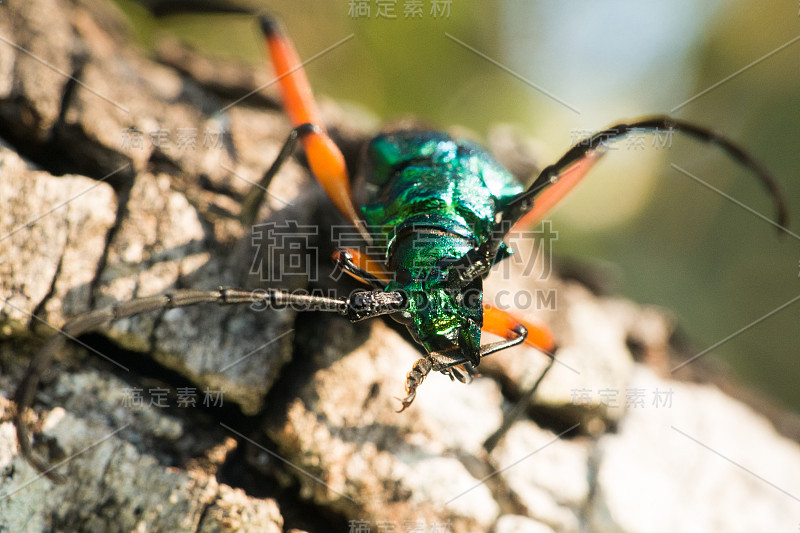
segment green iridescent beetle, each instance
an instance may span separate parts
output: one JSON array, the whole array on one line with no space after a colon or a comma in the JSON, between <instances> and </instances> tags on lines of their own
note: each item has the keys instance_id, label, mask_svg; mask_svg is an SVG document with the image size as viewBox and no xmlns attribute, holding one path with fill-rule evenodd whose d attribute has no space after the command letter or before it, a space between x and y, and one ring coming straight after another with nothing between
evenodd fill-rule
<instances>
[{"instance_id":1,"label":"green iridescent beetle","mask_svg":"<svg viewBox=\"0 0 800 533\"><path fill-rule=\"evenodd\" d=\"M367 149L366 168L367 182L375 191L362 212L367 223L387 245L384 253L386 270L395 274L384 290L405 292L409 297L409 307L398 314L409 327L411 334L429 353L446 351L457 345L471 364L477 365L479 360L482 317L481 278L477 277L467 285L453 284L447 275L446 262L461 258L481 243L491 239L496 217L523 189L509 173L475 144L465 141L458 142L443 133L407 131L382 135L371 141ZM508 248L501 241L497 261L509 254Z\"/></svg>"},{"instance_id":2,"label":"green iridescent beetle","mask_svg":"<svg viewBox=\"0 0 800 533\"><path fill-rule=\"evenodd\" d=\"M553 165L547 166L527 189L478 145L437 132L401 131L381 135L369 142L362 171L367 200L360 217L351 199L349 178L342 154L324 130L305 73L293 47L272 18L259 17L282 92L285 109L293 128L277 159L243 203L242 223L252 224L266 188L299 141L303 144L310 168L338 210L356 228L365 243L382 245L381 257L371 257L354 249L340 249L335 255L339 268L372 286L372 290L356 292L345 298L329 298L276 290L221 289L212 291L180 290L160 296L138 299L74 318L37 353L16 393L18 411L15 419L22 456L43 473L50 465L33 455L22 413L32 405L40 377L64 342L109 321L151 311L205 303L230 304L262 304L274 307L290 306L302 310L335 312L355 321L387 314L402 323L426 352L408 373L401 411L412 404L418 386L432 369L469 382L482 357L524 342L553 357L555 341L546 327L521 320L482 301L482 280L494 265L512 253L503 240L513 227L529 227L543 216L585 176L602 154L601 147L632 132L674 130L716 145L756 174L776 204L778 225L785 225L788 213L777 183L752 157L731 141L704 128L666 117L653 117L614 126L577 143ZM500 335L505 340L481 345L482 330ZM59 479L51 469L46 475Z\"/></svg>"}]
</instances>

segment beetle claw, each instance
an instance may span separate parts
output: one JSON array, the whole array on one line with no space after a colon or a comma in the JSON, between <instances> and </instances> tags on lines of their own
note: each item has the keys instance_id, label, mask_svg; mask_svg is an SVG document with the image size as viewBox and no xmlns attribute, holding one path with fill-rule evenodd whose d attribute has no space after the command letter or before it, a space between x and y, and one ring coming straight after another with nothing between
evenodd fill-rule
<instances>
[{"instance_id":1,"label":"beetle claw","mask_svg":"<svg viewBox=\"0 0 800 533\"><path fill-rule=\"evenodd\" d=\"M416 396L416 388L420 385L431 370L432 364L428 358L421 358L416 361L413 366L411 371L407 375L405 387L407 395L404 399L397 398L402 404L402 408L396 412L400 413L410 406L413 402Z\"/></svg>"},{"instance_id":2,"label":"beetle claw","mask_svg":"<svg viewBox=\"0 0 800 533\"><path fill-rule=\"evenodd\" d=\"M396 413L401 413L407 409L413 402L416 396L416 392L411 392L404 399L394 396L395 399L401 402L402 406Z\"/></svg>"}]
</instances>

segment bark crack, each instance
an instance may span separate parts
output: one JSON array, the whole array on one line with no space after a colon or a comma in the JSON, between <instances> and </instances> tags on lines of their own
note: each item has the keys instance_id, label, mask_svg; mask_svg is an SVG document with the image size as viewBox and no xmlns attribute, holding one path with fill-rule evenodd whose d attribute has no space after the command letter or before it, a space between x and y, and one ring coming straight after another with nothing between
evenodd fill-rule
<instances>
[{"instance_id":1,"label":"bark crack","mask_svg":"<svg viewBox=\"0 0 800 533\"><path fill-rule=\"evenodd\" d=\"M28 329L32 332L38 322L34 317L40 316L44 311L46 305L53 296L55 292L57 282L61 274L63 266L64 255L63 250L59 257L55 272L52 277L50 285L47 292L31 312L31 318ZM67 232L65 244L65 250L69 243L69 236Z\"/></svg>"}]
</instances>

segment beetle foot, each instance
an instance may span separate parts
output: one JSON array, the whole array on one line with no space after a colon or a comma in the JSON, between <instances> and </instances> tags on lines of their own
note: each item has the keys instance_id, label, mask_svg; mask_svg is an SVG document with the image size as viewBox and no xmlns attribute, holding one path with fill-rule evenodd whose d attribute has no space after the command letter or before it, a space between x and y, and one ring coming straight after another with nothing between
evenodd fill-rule
<instances>
[{"instance_id":1,"label":"beetle foot","mask_svg":"<svg viewBox=\"0 0 800 533\"><path fill-rule=\"evenodd\" d=\"M431 370L432 366L431 361L427 358L421 358L416 361L413 366L411 371L407 375L405 387L407 395L404 399L396 398L401 402L402 406L398 413L402 412L412 404L416 396L416 388L420 385Z\"/></svg>"},{"instance_id":2,"label":"beetle foot","mask_svg":"<svg viewBox=\"0 0 800 533\"><path fill-rule=\"evenodd\" d=\"M398 397L394 397L395 399L401 402L402 406L396 413L401 413L404 411L412 404L416 394L415 392L409 394L404 398L402 399Z\"/></svg>"},{"instance_id":3,"label":"beetle foot","mask_svg":"<svg viewBox=\"0 0 800 533\"><path fill-rule=\"evenodd\" d=\"M462 383L467 384L471 383L474 377L479 375L478 370L470 363L463 363L463 364L448 368L447 371L452 381L453 380L457 380Z\"/></svg>"}]
</instances>

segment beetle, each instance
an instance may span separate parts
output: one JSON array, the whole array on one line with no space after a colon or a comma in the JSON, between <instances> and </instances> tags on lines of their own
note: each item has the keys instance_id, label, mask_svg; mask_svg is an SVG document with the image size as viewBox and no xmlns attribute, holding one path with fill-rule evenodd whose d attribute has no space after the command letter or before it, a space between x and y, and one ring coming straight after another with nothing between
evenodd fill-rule
<instances>
[{"instance_id":1,"label":"beetle","mask_svg":"<svg viewBox=\"0 0 800 533\"><path fill-rule=\"evenodd\" d=\"M277 158L242 203L242 223L252 224L268 185L299 144L303 146L311 171L333 204L367 244L380 244L383 253L377 258L352 248L341 248L333 255L338 267L372 289L353 292L347 297L333 298L268 289L177 290L167 294L137 299L75 317L50 339L34 357L14 396L18 407L15 420L21 454L36 468L58 480L47 463L33 455L27 428L21 416L33 403L41 375L67 340L111 321L147 312L207 303L226 305L259 304L274 308L288 306L301 310L338 313L354 322L386 314L404 325L425 353L407 374L400 412L411 405L422 382L431 371L439 371L465 383L470 381L483 357L525 343L548 355L552 366L557 342L544 325L520 319L483 301L482 282L493 266L513 253L503 240L513 228L528 227L541 220L590 171L603 154L603 147L633 132L675 130L706 143L714 143L733 159L754 172L776 205L778 225L785 225L788 211L776 180L750 155L732 141L705 128L661 115L618 124L588 137L568 150L559 160L543 169L527 188L478 145L440 132L405 130L383 133L368 143L363 171L367 199L359 214L352 199L350 179L343 155L324 128L309 84L293 46L275 19L263 14L258 17L281 89L284 110L293 128ZM482 344L482 331L499 335L503 340Z\"/></svg>"}]
</instances>

